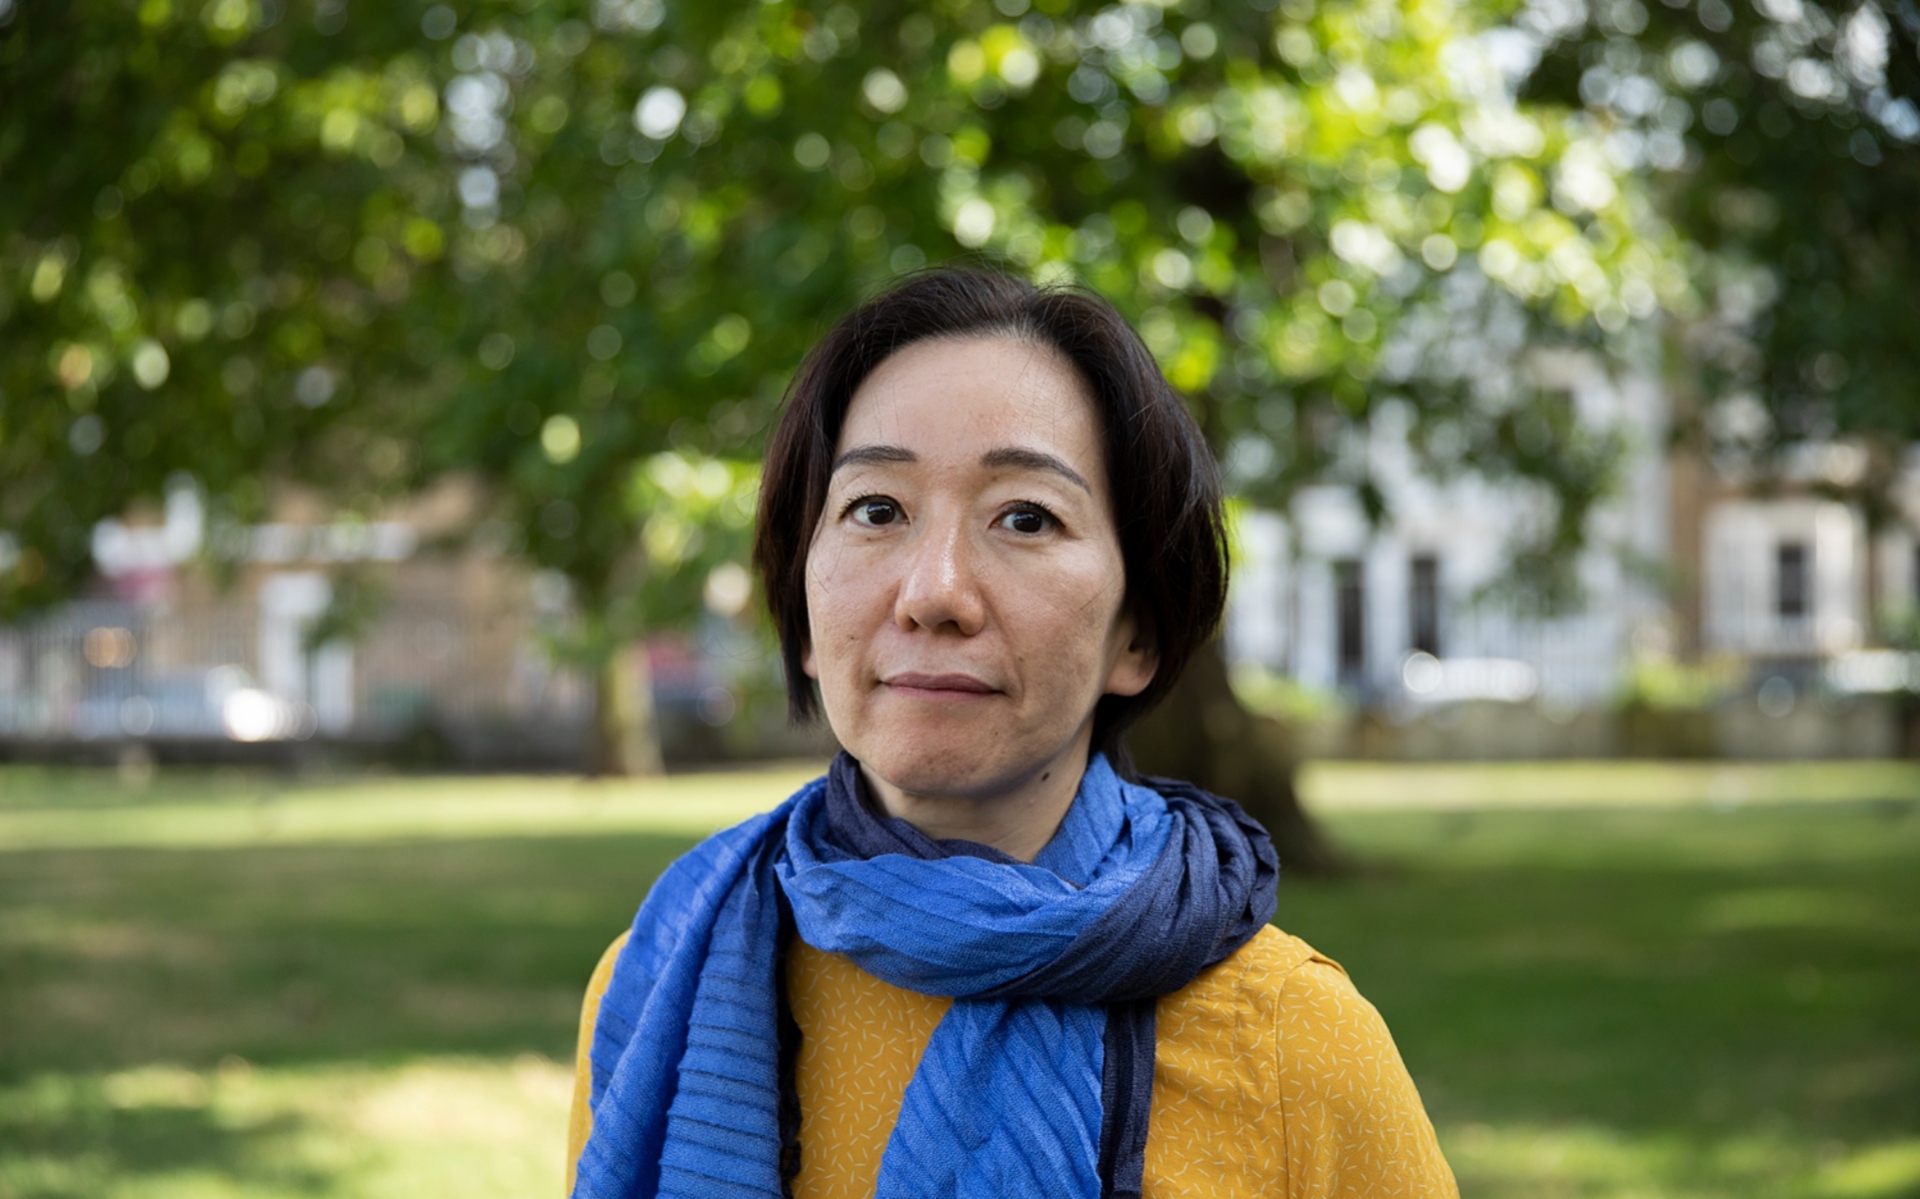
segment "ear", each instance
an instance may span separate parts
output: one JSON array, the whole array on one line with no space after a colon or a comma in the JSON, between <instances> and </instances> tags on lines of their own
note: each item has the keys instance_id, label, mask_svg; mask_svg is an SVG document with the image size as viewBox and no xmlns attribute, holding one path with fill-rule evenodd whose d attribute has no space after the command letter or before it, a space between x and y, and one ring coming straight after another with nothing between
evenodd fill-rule
<instances>
[{"instance_id":1,"label":"ear","mask_svg":"<svg viewBox=\"0 0 1920 1199\"><path fill-rule=\"evenodd\" d=\"M1156 675L1159 663L1158 650L1140 638L1137 625L1132 616L1124 614L1117 620L1113 635L1114 651L1104 693L1122 696L1137 696L1150 685Z\"/></svg>"},{"instance_id":2,"label":"ear","mask_svg":"<svg viewBox=\"0 0 1920 1199\"><path fill-rule=\"evenodd\" d=\"M803 644L801 659L802 671L806 677L818 681L819 675L810 637Z\"/></svg>"}]
</instances>

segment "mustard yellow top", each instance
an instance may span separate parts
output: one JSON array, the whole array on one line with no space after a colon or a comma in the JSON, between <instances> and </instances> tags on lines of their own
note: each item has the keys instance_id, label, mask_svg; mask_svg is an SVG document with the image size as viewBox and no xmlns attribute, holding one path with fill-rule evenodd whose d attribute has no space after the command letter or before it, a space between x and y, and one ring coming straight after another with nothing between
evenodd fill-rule
<instances>
[{"instance_id":1,"label":"mustard yellow top","mask_svg":"<svg viewBox=\"0 0 1920 1199\"><path fill-rule=\"evenodd\" d=\"M1299 939L1269 927L1229 958L1157 1004L1154 1084L1144 1174L1144 1193L1153 1199L1368 1196L1386 1199L1458 1198L1457 1189L1415 1088L1382 1020L1338 966ZM880 1161L919 1058L950 1001L899 989L865 972L845 958L798 943L789 958L789 998L801 1035L795 1082L801 1108L801 1166L794 1183L794 1199L866 1199L874 1193ZM591 1127L589 1053L595 1019L624 935L603 956L588 986L582 1015L569 1142L569 1182Z\"/></svg>"}]
</instances>

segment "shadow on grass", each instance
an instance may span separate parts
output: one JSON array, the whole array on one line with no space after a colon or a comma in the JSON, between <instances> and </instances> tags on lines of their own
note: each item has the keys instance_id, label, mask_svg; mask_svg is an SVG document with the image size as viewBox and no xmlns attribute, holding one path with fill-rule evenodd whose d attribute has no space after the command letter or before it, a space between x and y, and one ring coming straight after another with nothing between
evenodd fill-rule
<instances>
[{"instance_id":1,"label":"shadow on grass","mask_svg":"<svg viewBox=\"0 0 1920 1199\"><path fill-rule=\"evenodd\" d=\"M381 1059L440 1053L508 1055L527 1051L569 1059L584 981L605 945L626 926L654 876L691 842L678 838L629 836L573 839L491 840L232 850L109 850L0 854L0 1051L0 1082L39 1073L108 1070L154 1061L209 1066L229 1054L262 1063Z\"/></svg>"},{"instance_id":2,"label":"shadow on grass","mask_svg":"<svg viewBox=\"0 0 1920 1199\"><path fill-rule=\"evenodd\" d=\"M47 1075L23 1086L0 1090L0 1194L9 1199L97 1199L129 1175L168 1179L191 1186L192 1179L220 1179L236 1187L278 1194L317 1195L329 1193L332 1180L328 1171L285 1162L279 1148L302 1132L302 1120L283 1114L236 1122L209 1105L205 1084L195 1075L170 1070L172 1080L194 1080L144 1095L127 1096L123 1079Z\"/></svg>"},{"instance_id":3,"label":"shadow on grass","mask_svg":"<svg viewBox=\"0 0 1920 1199\"><path fill-rule=\"evenodd\" d=\"M1280 923L1339 959L1388 1020L1437 1122L1461 1125L1590 1125L1639 1134L1765 1130L1849 1141L1911 1136L1920 1119L1920 908L1920 821L1910 806L1862 805L1721 813L1527 813L1353 818L1340 823L1343 834L1395 863L1385 875L1283 888Z\"/></svg>"}]
</instances>

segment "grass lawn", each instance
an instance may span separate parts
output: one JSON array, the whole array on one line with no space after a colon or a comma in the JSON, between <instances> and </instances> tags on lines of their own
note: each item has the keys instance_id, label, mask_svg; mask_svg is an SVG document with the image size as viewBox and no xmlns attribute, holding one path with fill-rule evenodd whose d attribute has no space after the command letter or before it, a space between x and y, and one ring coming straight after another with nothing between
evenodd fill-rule
<instances>
[{"instance_id":1,"label":"grass lawn","mask_svg":"<svg viewBox=\"0 0 1920 1199\"><path fill-rule=\"evenodd\" d=\"M133 788L108 773L0 769L0 1198L557 1196L576 1004L588 969L660 868L700 833L785 795L805 768L602 786L561 779L357 779L299 782L233 774L167 774ZM1339 883L1283 881L1280 922L1340 960L1389 1020L1470 1197L1920 1197L1920 769L1896 765L1749 767L1614 765L1391 767L1331 764L1306 775L1309 798L1369 869Z\"/></svg>"}]
</instances>

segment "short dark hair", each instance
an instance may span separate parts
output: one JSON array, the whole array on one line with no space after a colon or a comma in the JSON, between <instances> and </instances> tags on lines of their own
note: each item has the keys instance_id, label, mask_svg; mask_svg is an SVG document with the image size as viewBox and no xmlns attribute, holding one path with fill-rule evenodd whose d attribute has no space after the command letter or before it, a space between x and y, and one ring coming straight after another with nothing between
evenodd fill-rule
<instances>
[{"instance_id":1,"label":"short dark hair","mask_svg":"<svg viewBox=\"0 0 1920 1199\"><path fill-rule=\"evenodd\" d=\"M753 554L781 644L791 716L800 723L818 716L819 700L801 665L810 634L805 589L807 555L826 499L835 448L852 397L865 379L889 356L916 342L976 336L1006 336L1050 347L1072 363L1093 396L1103 428L1105 457L1125 575L1124 607L1159 658L1153 681L1137 696L1104 695L1096 706L1093 745L1129 771L1123 733L1169 692L1192 654L1216 629L1224 606L1228 569L1219 472L1201 431L1136 332L1107 300L1081 287L1041 287L999 272L942 268L914 275L869 300L835 325L807 355L789 387L779 421L767 446Z\"/></svg>"}]
</instances>

